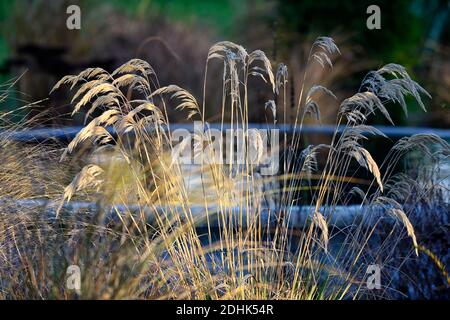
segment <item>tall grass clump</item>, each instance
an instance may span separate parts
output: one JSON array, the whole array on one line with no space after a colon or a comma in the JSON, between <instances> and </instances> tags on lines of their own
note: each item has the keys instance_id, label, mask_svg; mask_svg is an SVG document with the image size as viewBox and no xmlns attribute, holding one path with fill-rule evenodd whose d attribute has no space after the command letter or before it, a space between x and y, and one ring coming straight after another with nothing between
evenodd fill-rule
<instances>
[{"instance_id":1,"label":"tall grass clump","mask_svg":"<svg viewBox=\"0 0 450 320\"><path fill-rule=\"evenodd\" d=\"M265 138L262 132L249 127L249 113L268 112L268 124L286 123L288 68L281 63L273 72L271 63L262 50L247 52L242 46L229 42L220 42L211 47L206 61L202 101L177 85L160 86L156 72L149 63L138 59L130 60L111 73L100 68L89 68L76 75L64 76L52 90L67 86L74 91L72 116L81 114L85 122L83 129L70 142L50 164L56 168L80 168L58 197L53 195L42 205L22 204L13 208L21 214L11 216L12 204L3 208L0 235L1 277L1 295L6 298L47 298L244 299L349 299L390 297L389 280L397 269L391 265L391 251L407 235L408 254L419 255L420 243L405 205L413 191L410 187L411 176L393 174L406 154L415 151L436 162L448 160L448 144L437 136L422 134L404 138L397 142L382 163L378 164L364 145L369 135L385 136L366 122L377 112L392 123L389 107L397 102L407 112L406 97L411 96L425 110L422 96L429 94L399 65L389 64L367 74L356 94L339 103L335 132L327 144L304 146L302 127L307 116L320 120L320 108L316 101L320 94L338 100L330 90L319 84L304 86L312 65L332 68L332 57L341 53L331 38L321 37L314 42L309 55L292 125L293 135L282 134L279 141L269 139L268 150L264 149ZM217 141L211 132L206 114L208 107L208 68L213 62L223 65L220 129L244 129L229 146L219 145L219 155L212 147ZM168 112L174 109L185 115L186 119L200 123L202 128L181 141L174 137ZM263 80L275 98L260 106L248 104L252 89L248 82L251 77ZM366 286L366 269L374 263L382 268L383 290L371 291ZM74 264L80 267L82 278L80 291L69 290L64 284L67 266ZM264 164L273 159L274 153L280 155L277 174L264 175ZM356 210L342 215L339 208L350 200L359 204ZM222 161L223 154L234 160L238 144L244 151L242 161ZM365 171L371 176L362 189L355 174ZM193 151L194 165L182 163L180 154ZM418 185L414 190L426 199L428 184ZM30 177L33 166L12 170ZM0 185L16 186L13 179ZM390 230L386 236L380 236L387 226ZM18 160L5 160L18 165ZM3 172L0 179L9 179Z\"/></svg>"}]
</instances>

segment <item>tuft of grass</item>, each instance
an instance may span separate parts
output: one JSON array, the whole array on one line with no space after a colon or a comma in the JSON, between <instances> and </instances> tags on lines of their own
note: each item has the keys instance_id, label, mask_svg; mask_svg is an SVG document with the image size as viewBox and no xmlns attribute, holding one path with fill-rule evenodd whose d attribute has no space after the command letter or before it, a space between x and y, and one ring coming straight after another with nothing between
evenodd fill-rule
<instances>
[{"instance_id":1,"label":"tuft of grass","mask_svg":"<svg viewBox=\"0 0 450 320\"><path fill-rule=\"evenodd\" d=\"M340 102L336 129L329 143L303 148L302 129L305 118L311 116L320 121L320 108L315 98L322 93L336 98L330 90L317 83L306 88L303 80L294 115L292 136L283 135L278 147L269 146L281 155L280 173L269 177L262 174L263 142L260 132L249 128L249 113L270 109L273 124L286 121L286 101L287 67L283 64L274 69L265 54L259 50L248 53L242 46L229 42L219 42L209 49L206 65L203 98L200 102L186 90L175 85L160 87L156 73L149 63L138 59L130 60L111 73L99 68L90 68L77 75L64 76L54 87L68 86L74 91L72 116L84 112L86 125L60 154L60 159L49 159L54 168L70 168L91 159L57 197L44 191L40 196L52 199L44 208L14 204L0 205L1 296L5 298L187 299L343 299L376 298L379 293L368 290L365 283L367 267L372 264L388 265L390 261L385 249L397 246L401 232L395 229L382 240L376 239L380 224L391 217L406 229L411 251L419 252L420 244L399 194L408 194L408 177L394 177L392 172L404 155L412 150L419 150L436 161L449 152L448 144L434 135L418 135L400 140L388 154L384 162L379 166L363 144L368 134L383 135L366 123L372 114L379 112L391 122L388 108L391 102L400 103L406 112L405 96L412 95L424 109L421 95L427 92L411 78L402 66L390 64L367 74L358 93ZM215 141L210 131L195 131L190 142L176 142L172 135L168 110L174 109L207 127L208 66L217 62L223 65L220 124L222 128L243 129L248 132L238 138L244 150L256 150L255 156L246 151L243 163L222 163L210 147ZM332 68L331 57L340 53L332 38L320 37L312 45L303 79L308 77L308 65L317 64L324 68ZM339 204L345 204L349 196L363 204L351 223L344 228L331 223ZM249 77L261 79L275 96L263 106L249 106ZM81 290L75 293L65 286L65 269L72 264L79 265L82 277ZM365 191L355 185L351 164L371 173L371 178ZM173 159L173 155L191 148L200 161L191 168ZM36 184L19 185L14 181L26 181L1 172L2 185L24 192L33 188ZM34 159L31 164L23 164L12 158L4 161L16 166L12 171L31 178ZM293 226L295 207L311 208L301 226ZM79 209L69 206L74 199L91 201L92 206ZM232 145L226 152L232 158L236 151ZM382 297L389 297L389 288L385 288ZM402 185L403 189L393 188L393 183ZM10 143L6 135L1 144ZM11 209L20 213L11 216ZM12 192L11 198L21 198ZM48 218L47 212L57 213Z\"/></svg>"}]
</instances>

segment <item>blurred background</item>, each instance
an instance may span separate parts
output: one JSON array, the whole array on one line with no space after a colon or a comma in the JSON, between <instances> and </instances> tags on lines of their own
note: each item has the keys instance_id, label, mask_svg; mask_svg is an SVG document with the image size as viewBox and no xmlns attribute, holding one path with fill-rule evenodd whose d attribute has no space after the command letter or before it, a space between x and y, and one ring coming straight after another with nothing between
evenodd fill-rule
<instances>
[{"instance_id":1,"label":"blurred background","mask_svg":"<svg viewBox=\"0 0 450 320\"><path fill-rule=\"evenodd\" d=\"M356 92L363 77L370 70L391 62L403 64L415 80L431 93L433 99L424 101L429 111L425 114L411 99L409 106L410 114L406 119L399 106L392 106L392 117L397 125L422 126L448 128L450 123L449 109L450 93L450 33L449 0L352 1L288 0L212 0L83 0L73 1L18 0L14 1L2 0L0 6L0 83L5 84L15 81L14 90L0 106L1 110L14 110L27 103L49 98L38 106L52 112L45 125L71 124L75 121L60 117L70 109L68 95L63 89L48 97L52 86L64 75L77 73L84 68L98 66L110 71L131 58L137 57L147 60L154 68L162 85L176 84L191 91L197 98L201 98L205 62L209 47L219 40L229 40L242 45L249 51L262 48L272 61L274 68L283 61L289 68L288 105L293 108L302 78L307 54L314 39L323 35L333 37L343 54L335 59L333 70L315 69L308 80L323 84L335 92L339 99L349 97ZM208 119L213 122L219 110L219 99L221 92L221 65L212 66L208 83ZM67 7L76 3L81 9L81 30L70 30L66 27ZM260 109L270 96L270 89L256 80L250 102ZM368 30L366 7L376 3L381 9L381 30ZM335 123L336 102L324 100L321 107L322 123ZM264 113L255 112L252 121L265 121ZM180 115L172 114L176 121L185 121ZM382 117L372 120L377 124L384 124Z\"/></svg>"}]
</instances>

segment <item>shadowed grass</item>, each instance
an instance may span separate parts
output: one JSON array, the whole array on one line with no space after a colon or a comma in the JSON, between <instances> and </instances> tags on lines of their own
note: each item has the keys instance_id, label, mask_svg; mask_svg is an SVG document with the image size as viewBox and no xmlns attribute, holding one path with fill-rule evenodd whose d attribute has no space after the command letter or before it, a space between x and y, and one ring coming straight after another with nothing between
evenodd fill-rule
<instances>
[{"instance_id":1,"label":"shadowed grass","mask_svg":"<svg viewBox=\"0 0 450 320\"><path fill-rule=\"evenodd\" d=\"M391 102L400 103L406 112L405 96L411 95L425 108L420 96L427 92L411 79L403 67L391 63L368 74L356 94L340 103L335 127L345 125L341 133L336 130L329 143L304 148L301 140L304 118L311 116L320 121L320 108L314 98L322 93L336 98L330 90L317 84L307 89L304 80L295 111L294 134L269 145L269 150L280 155L280 173L273 175L263 175L263 163L272 153L264 151L262 133L248 128L249 113L269 111L273 122L285 121L287 66L281 64L273 74L271 63L262 51L247 52L242 46L229 42L220 42L211 47L206 63L203 99L200 103L187 91L175 85L160 87L154 69L145 61L134 58L111 73L99 68L90 68L77 75L65 76L52 90L67 85L74 91L72 116L83 111L86 125L63 151L56 148L48 152L44 145L21 147L3 160L10 168L2 169L0 176L2 196L14 199L41 197L60 200L54 218L48 218L45 208L18 206L12 200L0 203L0 221L1 294L3 298L76 298L118 299L125 298L165 299L346 299L389 297L391 293L387 286L382 292L367 290L366 271L369 265L389 266L388 248L396 247L406 230L411 251L419 252L420 247L414 229L404 208L410 194L408 176L392 176L393 169L407 152L418 150L436 162L448 160L448 144L434 135L418 135L399 140L380 167L363 144L368 135L384 135L365 123L372 114L379 112L391 122L388 107ZM221 125L247 130L237 140L245 151L243 163L223 163L210 146L215 142L210 131L196 131L190 136L193 141L173 139L168 109L173 108L206 127L205 111L207 107L208 65L217 62L223 64L222 86ZM320 37L313 44L308 58L304 79L308 77L308 66L318 64L325 68L331 67L331 57L340 51L331 38ZM350 195L364 205L353 223L344 228L329 224L337 205L345 203ZM248 106L249 77L261 79L276 97L264 106ZM66 267L73 264L81 267L81 289L78 293L66 287ZM292 206L312 207L302 229L294 228L290 224ZM93 201L98 205L94 209L66 210L64 205L75 198ZM356 182L362 181L349 170L351 163L372 174L364 192ZM183 165L176 156L190 149L198 161L195 166ZM379 238L379 227L387 220L400 224L402 229L392 227L386 237ZM82 163L82 167L62 192L62 177ZM42 170L36 159L40 152L46 152L49 171ZM233 159L236 150L231 144L225 152ZM7 136L2 136L2 147L12 143ZM45 187L38 194L30 191L41 184ZM268 210L270 223L262 217L263 209ZM61 192L57 195L49 188L52 183ZM117 135L112 135L108 128L113 128ZM274 102L281 99L281 108Z\"/></svg>"}]
</instances>

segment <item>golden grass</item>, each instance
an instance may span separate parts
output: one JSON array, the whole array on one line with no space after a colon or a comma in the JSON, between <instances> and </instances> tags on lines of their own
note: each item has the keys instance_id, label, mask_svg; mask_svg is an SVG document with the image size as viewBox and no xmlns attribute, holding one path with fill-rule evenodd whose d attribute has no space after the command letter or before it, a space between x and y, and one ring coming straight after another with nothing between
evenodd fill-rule
<instances>
[{"instance_id":1,"label":"golden grass","mask_svg":"<svg viewBox=\"0 0 450 320\"><path fill-rule=\"evenodd\" d=\"M287 66L281 65L273 75L271 63L262 51L247 52L242 46L229 42L221 42L210 48L207 60L202 104L187 91L175 85L157 87L157 77L151 65L135 58L110 73L100 68L89 68L78 75L66 76L56 84L54 90L65 84L76 90L72 101L75 105L72 114L84 112L87 124L62 152L53 150L59 157L47 159L52 170L46 171L36 165L34 158L45 146L23 147L2 159L7 164L0 173L1 196L13 199L43 197L59 201L56 219L48 219L45 214L48 209L0 203L1 298L74 298L119 299L123 298L174 299L355 299L374 296L365 286L365 271L368 264L379 263L380 251L371 247L370 242L379 221L366 225L372 214L384 207L405 226L417 252L419 247L413 227L399 203L382 194L391 172L403 153L418 145L429 152L425 136L400 140L381 167L362 145L366 132L378 134L377 130L365 124L370 115L379 110L391 122L386 105L389 101L402 102L409 93L423 105L419 93L426 92L411 79L402 67L391 64L369 74L364 80L361 91L341 103L336 125L346 125L342 134L335 132L329 144L302 149L301 132L304 119L309 115L320 118L320 112L314 96L323 93L334 96L331 91L318 85L302 89L296 106L295 133L292 137L283 136L280 146L282 172L273 176L262 176L260 170L262 139L255 130L239 138L245 150L256 149L256 158L245 156L243 164L209 162L217 156L207 146L213 143L212 136L206 132L194 132L193 153L202 159L192 172L169 156L191 146L173 142L167 108L174 108L207 126L205 117L208 65L217 59L224 66L221 124L248 129L249 112L264 112L264 106L248 106L249 78L254 76L265 81L272 92L279 94L281 109L272 101L266 105L276 121L285 121ZM369 190L353 189L367 205L351 228L339 230L329 225L335 206L348 196L348 187L361 180L348 173L352 159L373 174ZM325 68L331 63L330 56L340 52L331 38L321 37L314 43L307 64L318 63ZM290 227L291 209L293 205L310 205L313 209L302 230ZM80 265L82 280L80 293L65 287L65 270L70 263ZM62 177L88 159L95 159L103 154L108 160L85 164L64 189ZM87 210L67 210L64 205L76 198L92 201L97 205ZM337 232L344 238L338 248L329 248ZM43 181L46 189L34 194L31 190ZM317 159L319 150L327 151L322 165ZM47 189L52 182L60 193L56 195ZM2 148L12 143L6 135L1 141ZM267 211L273 220L269 226L262 213ZM448 150L448 144L435 137L443 150ZM303 197L297 190L306 190L309 197ZM382 241L395 245L394 237ZM51 171L51 177L41 177ZM189 179L197 180L193 187ZM109 133L112 127L117 135Z\"/></svg>"}]
</instances>

